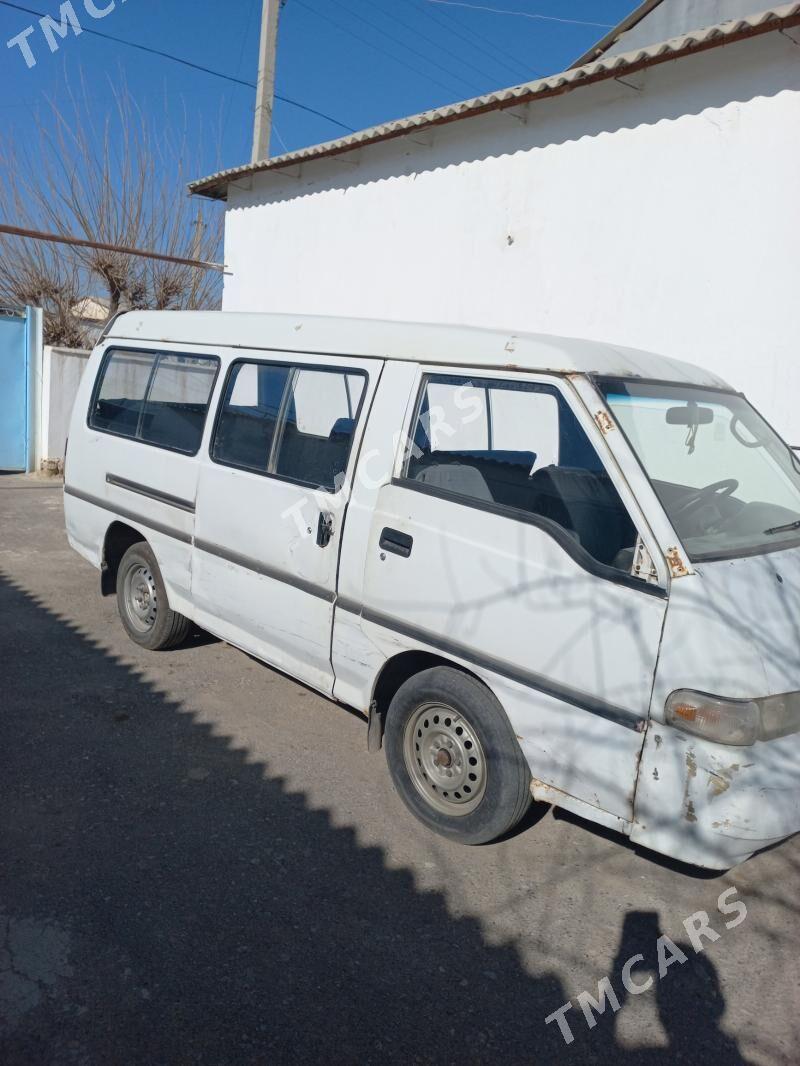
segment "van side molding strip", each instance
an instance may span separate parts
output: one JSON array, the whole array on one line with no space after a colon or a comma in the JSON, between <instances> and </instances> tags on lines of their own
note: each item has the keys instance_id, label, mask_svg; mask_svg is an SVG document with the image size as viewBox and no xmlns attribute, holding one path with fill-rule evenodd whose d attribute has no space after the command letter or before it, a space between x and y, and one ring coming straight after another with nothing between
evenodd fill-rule
<instances>
[{"instance_id":1,"label":"van side molding strip","mask_svg":"<svg viewBox=\"0 0 800 1066\"><path fill-rule=\"evenodd\" d=\"M195 513L195 504L192 502L112 474L106 474L106 480L107 484L144 496L151 499L193 514Z\"/></svg>"},{"instance_id":2,"label":"van side molding strip","mask_svg":"<svg viewBox=\"0 0 800 1066\"><path fill-rule=\"evenodd\" d=\"M210 542L195 538L195 548L206 553L214 556L253 572L291 586L332 604L335 598L335 593L316 583L304 579L274 567L269 566L260 561L229 550Z\"/></svg>"},{"instance_id":3,"label":"van side molding strip","mask_svg":"<svg viewBox=\"0 0 800 1066\"><path fill-rule=\"evenodd\" d=\"M337 607L360 616L365 620L437 649L444 653L568 704L635 732L643 732L647 718L634 711L613 705L599 698L538 674L477 652L458 643L346 599L338 599Z\"/></svg>"},{"instance_id":4,"label":"van side molding strip","mask_svg":"<svg viewBox=\"0 0 800 1066\"><path fill-rule=\"evenodd\" d=\"M193 539L190 534L108 501L65 485L64 489L65 495L71 496L82 501L103 509L120 518L127 519L131 521L183 543L191 545Z\"/></svg>"}]
</instances>

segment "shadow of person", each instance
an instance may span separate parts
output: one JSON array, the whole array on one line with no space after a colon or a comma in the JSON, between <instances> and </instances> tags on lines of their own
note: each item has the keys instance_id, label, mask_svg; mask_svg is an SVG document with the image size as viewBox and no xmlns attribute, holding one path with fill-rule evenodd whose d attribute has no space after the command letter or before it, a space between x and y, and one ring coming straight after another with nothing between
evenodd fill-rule
<instances>
[{"instance_id":1,"label":"shadow of person","mask_svg":"<svg viewBox=\"0 0 800 1066\"><path fill-rule=\"evenodd\" d=\"M603 1031L604 1045L615 1047L616 1061L641 1066L658 1066L680 1062L719 1061L731 1066L743 1066L746 1061L742 1056L737 1042L720 1028L726 1005L715 965L706 952L696 953L690 942L665 940L658 911L631 911L625 915L618 947L610 974L611 982L619 1003L619 1012L608 1007L592 1032ZM620 1046L616 1034L620 1014L638 995L655 997L657 1012L667 1044L626 1050ZM666 968L659 974L659 944L661 940Z\"/></svg>"},{"instance_id":2,"label":"shadow of person","mask_svg":"<svg viewBox=\"0 0 800 1066\"><path fill-rule=\"evenodd\" d=\"M730 1066L743 1066L746 1062L740 1051L738 1042L723 1031L721 1025L726 1009L726 1004L716 967L707 952L695 953L691 945L680 941L677 946L687 957L687 962L669 970L663 980L658 981L656 996L660 1021L668 1038L671 1061L699 1062L704 1061L718 1061Z\"/></svg>"}]
</instances>

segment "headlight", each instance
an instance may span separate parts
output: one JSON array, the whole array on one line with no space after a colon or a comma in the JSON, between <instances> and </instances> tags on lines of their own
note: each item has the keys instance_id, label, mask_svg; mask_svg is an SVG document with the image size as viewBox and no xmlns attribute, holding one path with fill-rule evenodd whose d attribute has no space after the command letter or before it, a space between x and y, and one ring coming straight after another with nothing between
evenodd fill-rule
<instances>
[{"instance_id":1,"label":"headlight","mask_svg":"<svg viewBox=\"0 0 800 1066\"><path fill-rule=\"evenodd\" d=\"M759 737L759 708L754 700L729 700L689 690L677 690L668 697L665 710L667 723L686 732L723 744L741 746L753 745Z\"/></svg>"},{"instance_id":2,"label":"headlight","mask_svg":"<svg viewBox=\"0 0 800 1066\"><path fill-rule=\"evenodd\" d=\"M770 740L800 731L800 693L796 692L753 700L728 699L690 690L682 689L672 693L666 701L665 717L668 724L685 732L719 743L734 746L750 746L758 740Z\"/></svg>"}]
</instances>

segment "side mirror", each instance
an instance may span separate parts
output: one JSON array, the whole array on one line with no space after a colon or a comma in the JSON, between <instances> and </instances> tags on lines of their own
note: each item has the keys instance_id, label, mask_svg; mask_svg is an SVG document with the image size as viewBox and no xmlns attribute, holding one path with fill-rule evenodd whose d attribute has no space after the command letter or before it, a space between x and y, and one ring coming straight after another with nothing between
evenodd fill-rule
<instances>
[{"instance_id":1,"label":"side mirror","mask_svg":"<svg viewBox=\"0 0 800 1066\"><path fill-rule=\"evenodd\" d=\"M694 403L690 403L685 406L669 408L666 413L666 424L693 427L712 424L714 420L714 413L712 409L700 407Z\"/></svg>"}]
</instances>

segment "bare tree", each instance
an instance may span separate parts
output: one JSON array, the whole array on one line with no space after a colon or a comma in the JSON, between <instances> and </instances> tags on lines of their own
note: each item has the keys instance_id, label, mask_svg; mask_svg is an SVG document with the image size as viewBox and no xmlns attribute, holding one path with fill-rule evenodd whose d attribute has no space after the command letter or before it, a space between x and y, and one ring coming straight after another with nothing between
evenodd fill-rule
<instances>
[{"instance_id":1,"label":"bare tree","mask_svg":"<svg viewBox=\"0 0 800 1066\"><path fill-rule=\"evenodd\" d=\"M38 121L34 147L21 155L12 144L0 141L0 218L16 225L122 246L155 251L178 257L214 261L221 257L222 217L218 211L204 218L202 207L187 196L186 181L200 169L186 136L171 137L166 125L147 120L125 89L109 92L110 108L99 128L94 121L85 90L78 97L67 91L65 108L49 100L44 118ZM85 296L103 296L111 316L126 308L182 309L219 307L222 280L218 272L101 250L40 245L33 241L0 235L0 303L36 303L44 308L48 343L86 343L85 329L72 311Z\"/></svg>"}]
</instances>

